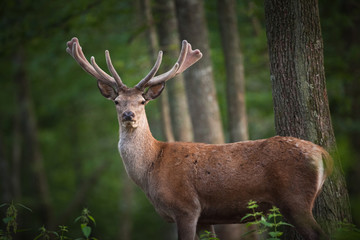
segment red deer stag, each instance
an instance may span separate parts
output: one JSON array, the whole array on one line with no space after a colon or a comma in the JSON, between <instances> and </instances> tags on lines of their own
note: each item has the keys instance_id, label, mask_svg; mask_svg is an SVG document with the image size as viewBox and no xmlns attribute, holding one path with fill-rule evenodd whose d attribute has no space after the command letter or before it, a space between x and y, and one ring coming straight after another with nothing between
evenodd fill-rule
<instances>
[{"instance_id":1,"label":"red deer stag","mask_svg":"<svg viewBox=\"0 0 360 240\"><path fill-rule=\"evenodd\" d=\"M134 88L129 88L124 84L112 65L109 52L105 51L106 61L111 77L96 64L94 57L91 57L91 64L87 61L77 38L73 38L67 45L67 51L85 71L96 78L101 94L115 103L120 130L119 151L128 175L144 192L159 214L168 221L176 223L179 240L193 240L198 232L202 230L213 231L213 224L240 223L241 218L248 213L247 204L250 200L257 200L261 211L265 211L275 204L287 219L305 239L322 239L326 237L312 215L314 201L332 167L332 158L323 148L310 142L290 137L276 136L268 139L222 144L211 144L176 142L171 143L157 141L151 134L145 112L145 105L160 95L165 85L166 81L183 72L202 57L200 50L193 50L187 41L183 41L180 55L176 63L168 72L155 76L162 60L162 52L160 51L155 65L146 76Z\"/></svg>"}]
</instances>

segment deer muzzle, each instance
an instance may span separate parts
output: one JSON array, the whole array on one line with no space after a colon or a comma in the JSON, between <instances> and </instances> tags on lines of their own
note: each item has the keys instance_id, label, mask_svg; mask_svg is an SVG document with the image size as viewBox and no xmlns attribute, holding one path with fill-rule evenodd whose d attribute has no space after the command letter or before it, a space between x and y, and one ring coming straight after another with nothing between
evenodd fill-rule
<instances>
[{"instance_id":1,"label":"deer muzzle","mask_svg":"<svg viewBox=\"0 0 360 240\"><path fill-rule=\"evenodd\" d=\"M131 111L125 111L122 115L122 121L134 121L135 114Z\"/></svg>"}]
</instances>

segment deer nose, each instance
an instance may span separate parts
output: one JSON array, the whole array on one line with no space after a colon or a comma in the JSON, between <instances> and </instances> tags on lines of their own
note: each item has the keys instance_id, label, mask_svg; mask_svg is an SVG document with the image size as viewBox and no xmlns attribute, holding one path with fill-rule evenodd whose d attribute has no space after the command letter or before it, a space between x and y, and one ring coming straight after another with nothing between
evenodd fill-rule
<instances>
[{"instance_id":1,"label":"deer nose","mask_svg":"<svg viewBox=\"0 0 360 240\"><path fill-rule=\"evenodd\" d=\"M133 119L135 116L135 114L131 111L125 111L122 115L122 119L125 121L133 121Z\"/></svg>"}]
</instances>

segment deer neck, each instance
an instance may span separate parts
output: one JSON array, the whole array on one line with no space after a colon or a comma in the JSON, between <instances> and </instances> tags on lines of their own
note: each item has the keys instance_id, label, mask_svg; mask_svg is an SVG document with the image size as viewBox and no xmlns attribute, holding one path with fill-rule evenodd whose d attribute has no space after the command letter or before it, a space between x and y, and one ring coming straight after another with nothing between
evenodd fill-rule
<instances>
[{"instance_id":1,"label":"deer neck","mask_svg":"<svg viewBox=\"0 0 360 240\"><path fill-rule=\"evenodd\" d=\"M139 123L138 128L131 128L124 126L120 123L120 134L118 148L124 164L127 173L132 180L143 189L147 187L147 174L152 164L156 159L160 150L159 142L152 136L147 120L146 119Z\"/></svg>"}]
</instances>

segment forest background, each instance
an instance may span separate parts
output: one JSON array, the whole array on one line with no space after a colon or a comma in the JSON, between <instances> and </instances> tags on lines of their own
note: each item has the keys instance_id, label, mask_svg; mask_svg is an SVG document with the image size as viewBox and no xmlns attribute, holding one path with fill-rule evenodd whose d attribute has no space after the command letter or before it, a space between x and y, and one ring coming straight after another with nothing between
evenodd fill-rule
<instances>
[{"instance_id":1,"label":"forest background","mask_svg":"<svg viewBox=\"0 0 360 240\"><path fill-rule=\"evenodd\" d=\"M148 28L140 1L74 1L70 3L40 0L36 2L25 1L3 1L0 5L1 21L0 44L0 75L1 79L0 102L0 203L14 201L19 202L33 209L33 213L20 212L20 225L35 230L45 224L50 227L68 225L73 228L73 220L80 214L82 207L87 207L98 221L93 234L101 239L125 239L125 232L132 239L159 239L168 239L174 236L174 227L166 223L157 215L143 193L128 179L117 151L118 125L113 104L102 97L96 87L96 81L84 72L65 51L66 42L74 36L79 38L87 57L94 55L101 66L105 66L104 49L110 49L115 66L125 83L131 87L145 76L151 67L154 59L149 53ZM360 21L360 5L356 0L344 1L337 0L329 2L321 0L319 6L324 46L324 53L327 88L333 125L344 172L346 177L354 223L360 224L360 105L360 32L358 28ZM263 1L257 0L237 0L238 31L245 69L246 99L249 139L260 139L275 135L273 109ZM226 77L216 1L205 1L205 9L216 92L226 141L230 141L226 97ZM147 113L153 135L160 140L167 140L163 130L161 105L158 100L147 105ZM35 236L31 229L28 236ZM43 174L39 178L39 168Z\"/></svg>"}]
</instances>

